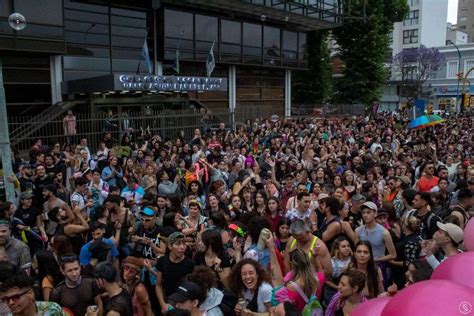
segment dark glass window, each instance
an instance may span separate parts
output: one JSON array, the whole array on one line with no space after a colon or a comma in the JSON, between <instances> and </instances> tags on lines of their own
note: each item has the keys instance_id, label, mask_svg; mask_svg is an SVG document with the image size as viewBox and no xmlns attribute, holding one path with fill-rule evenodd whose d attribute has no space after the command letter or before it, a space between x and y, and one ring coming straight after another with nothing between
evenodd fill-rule
<instances>
[{"instance_id":1,"label":"dark glass window","mask_svg":"<svg viewBox=\"0 0 474 316\"><path fill-rule=\"evenodd\" d=\"M225 20L221 20L221 41L224 43L241 44L241 23L239 22Z\"/></svg>"},{"instance_id":2,"label":"dark glass window","mask_svg":"<svg viewBox=\"0 0 474 316\"><path fill-rule=\"evenodd\" d=\"M212 42L217 40L218 28L218 18L214 17L199 15L195 14L195 30L196 40L199 40Z\"/></svg>"},{"instance_id":3,"label":"dark glass window","mask_svg":"<svg viewBox=\"0 0 474 316\"><path fill-rule=\"evenodd\" d=\"M281 56L280 49L280 29L271 27L264 26L264 53L265 55L273 58L277 58Z\"/></svg>"},{"instance_id":4,"label":"dark glass window","mask_svg":"<svg viewBox=\"0 0 474 316\"><path fill-rule=\"evenodd\" d=\"M299 51L298 49L299 56L299 60L305 60L306 58L306 33L299 33Z\"/></svg>"},{"instance_id":5,"label":"dark glass window","mask_svg":"<svg viewBox=\"0 0 474 316\"><path fill-rule=\"evenodd\" d=\"M262 47L262 26L260 25L253 24L247 23L243 23L243 44L246 46L258 47Z\"/></svg>"},{"instance_id":6,"label":"dark glass window","mask_svg":"<svg viewBox=\"0 0 474 316\"><path fill-rule=\"evenodd\" d=\"M63 26L63 0L55 0L41 1L39 5L32 5L32 2L27 0L14 0L14 7L16 12L19 12L25 16L27 20L27 23L37 23L49 25L54 25ZM7 0L2 0L0 6L3 6L5 2L10 2ZM38 0L33 2L39 2Z\"/></svg>"},{"instance_id":7,"label":"dark glass window","mask_svg":"<svg viewBox=\"0 0 474 316\"><path fill-rule=\"evenodd\" d=\"M298 33L294 32L287 31L283 31L283 58L286 59L296 60L297 58L298 46Z\"/></svg>"},{"instance_id":8,"label":"dark glass window","mask_svg":"<svg viewBox=\"0 0 474 316\"><path fill-rule=\"evenodd\" d=\"M191 13L182 12L170 10L165 10L165 37L181 38L186 39L193 40L193 14Z\"/></svg>"}]
</instances>

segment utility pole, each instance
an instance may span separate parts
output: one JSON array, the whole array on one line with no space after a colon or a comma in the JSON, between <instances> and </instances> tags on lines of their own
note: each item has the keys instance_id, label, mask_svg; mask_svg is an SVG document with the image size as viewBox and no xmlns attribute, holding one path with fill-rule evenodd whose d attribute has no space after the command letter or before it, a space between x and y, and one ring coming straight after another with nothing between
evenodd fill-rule
<instances>
[{"instance_id":1,"label":"utility pole","mask_svg":"<svg viewBox=\"0 0 474 316\"><path fill-rule=\"evenodd\" d=\"M8 124L6 104L4 84L3 83L2 63L2 59L0 56L0 151L2 160L3 170L3 175L5 187L6 199L7 201L14 202L15 198L15 190L13 184L7 179L13 175L12 166L11 149L10 144Z\"/></svg>"},{"instance_id":2,"label":"utility pole","mask_svg":"<svg viewBox=\"0 0 474 316\"><path fill-rule=\"evenodd\" d=\"M1 156L4 182L5 186L6 200L13 203L15 200L15 192L14 185L8 179L13 176L11 151L9 134L7 112L4 86L3 81L3 70L2 59L0 55L0 152ZM12 13L9 17L8 21L11 28L16 31L20 31L26 27L26 21L24 15L17 13Z\"/></svg>"}]
</instances>

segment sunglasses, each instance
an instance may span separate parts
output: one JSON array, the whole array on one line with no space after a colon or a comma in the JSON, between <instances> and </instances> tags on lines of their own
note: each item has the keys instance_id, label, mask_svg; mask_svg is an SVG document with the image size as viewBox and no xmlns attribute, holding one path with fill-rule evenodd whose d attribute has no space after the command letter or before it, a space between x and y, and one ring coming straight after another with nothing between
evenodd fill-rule
<instances>
[{"instance_id":1,"label":"sunglasses","mask_svg":"<svg viewBox=\"0 0 474 316\"><path fill-rule=\"evenodd\" d=\"M145 222L150 222L154 220L151 218L143 218L144 223Z\"/></svg>"},{"instance_id":2,"label":"sunglasses","mask_svg":"<svg viewBox=\"0 0 474 316\"><path fill-rule=\"evenodd\" d=\"M11 300L12 301L15 303L19 301L21 297L31 290L32 289L29 289L25 291L24 292L9 296L3 296L2 299L1 299L4 304L9 304Z\"/></svg>"}]
</instances>

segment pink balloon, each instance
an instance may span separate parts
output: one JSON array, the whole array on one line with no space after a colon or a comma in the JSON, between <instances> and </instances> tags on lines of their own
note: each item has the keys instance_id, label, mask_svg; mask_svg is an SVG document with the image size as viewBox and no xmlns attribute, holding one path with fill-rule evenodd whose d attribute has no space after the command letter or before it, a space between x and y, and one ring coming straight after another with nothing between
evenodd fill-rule
<instances>
[{"instance_id":1,"label":"pink balloon","mask_svg":"<svg viewBox=\"0 0 474 316\"><path fill-rule=\"evenodd\" d=\"M380 297L378 298L372 299L357 306L350 314L350 316L368 316L366 315L375 316L381 316L382 311L389 301L390 301L391 297Z\"/></svg>"},{"instance_id":2,"label":"pink balloon","mask_svg":"<svg viewBox=\"0 0 474 316\"><path fill-rule=\"evenodd\" d=\"M436 279L441 280L448 280L474 289L474 252L465 252L449 257L436 267L431 277L432 280ZM473 295L474 298L474 292ZM474 305L474 299L473 302Z\"/></svg>"},{"instance_id":3,"label":"pink balloon","mask_svg":"<svg viewBox=\"0 0 474 316\"><path fill-rule=\"evenodd\" d=\"M444 316L467 315L474 312L473 308L474 304L474 291L471 289L453 282L444 280L428 280L419 282L409 286L398 293L389 301L383 310L381 316L418 316L437 315Z\"/></svg>"},{"instance_id":4,"label":"pink balloon","mask_svg":"<svg viewBox=\"0 0 474 316\"><path fill-rule=\"evenodd\" d=\"M464 232L464 244L465 248L469 251L474 252L474 218L471 218L465 227Z\"/></svg>"}]
</instances>

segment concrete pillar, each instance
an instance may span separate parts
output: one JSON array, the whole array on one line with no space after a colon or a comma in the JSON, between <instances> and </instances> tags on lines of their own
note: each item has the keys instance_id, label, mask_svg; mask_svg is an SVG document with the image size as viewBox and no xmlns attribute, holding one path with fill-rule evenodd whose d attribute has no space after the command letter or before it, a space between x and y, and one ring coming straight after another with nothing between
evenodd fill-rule
<instances>
[{"instance_id":1,"label":"concrete pillar","mask_svg":"<svg viewBox=\"0 0 474 316\"><path fill-rule=\"evenodd\" d=\"M50 56L50 68L51 86L52 104L55 104L62 101L61 84L63 80L62 69L62 57L58 55L54 56Z\"/></svg>"},{"instance_id":2,"label":"concrete pillar","mask_svg":"<svg viewBox=\"0 0 474 316\"><path fill-rule=\"evenodd\" d=\"M291 70L287 69L286 71L285 69L285 100L284 105L285 113L285 117L290 117L291 115Z\"/></svg>"},{"instance_id":3,"label":"concrete pillar","mask_svg":"<svg viewBox=\"0 0 474 316\"><path fill-rule=\"evenodd\" d=\"M236 98L236 66L229 66L228 77L228 95L229 103L230 121L232 126L235 130L235 120Z\"/></svg>"}]
</instances>

